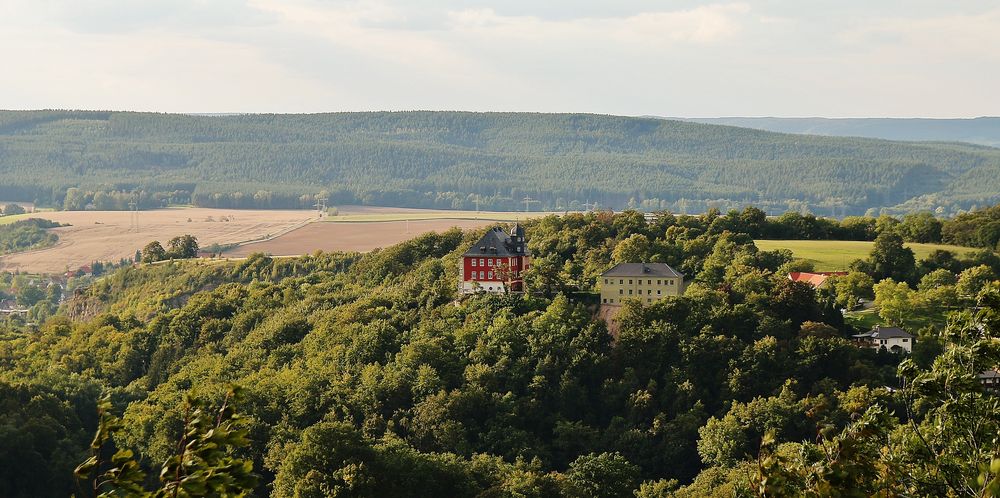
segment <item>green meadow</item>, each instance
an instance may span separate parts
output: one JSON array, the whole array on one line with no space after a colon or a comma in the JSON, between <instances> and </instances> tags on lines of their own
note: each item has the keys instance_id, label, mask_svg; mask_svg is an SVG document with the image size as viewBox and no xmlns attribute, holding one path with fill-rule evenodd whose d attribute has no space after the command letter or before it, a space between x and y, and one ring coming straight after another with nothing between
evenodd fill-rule
<instances>
[{"instance_id":1,"label":"green meadow","mask_svg":"<svg viewBox=\"0 0 1000 498\"><path fill-rule=\"evenodd\" d=\"M814 263L817 271L833 271L846 270L851 261L867 257L874 242L860 241L816 240L756 240L755 244L762 250L788 249L792 251L795 258L808 260ZM924 258L933 251L939 249L951 251L958 255L962 255L975 249L966 247L938 244L907 243L906 246L913 250L917 260Z\"/></svg>"}]
</instances>

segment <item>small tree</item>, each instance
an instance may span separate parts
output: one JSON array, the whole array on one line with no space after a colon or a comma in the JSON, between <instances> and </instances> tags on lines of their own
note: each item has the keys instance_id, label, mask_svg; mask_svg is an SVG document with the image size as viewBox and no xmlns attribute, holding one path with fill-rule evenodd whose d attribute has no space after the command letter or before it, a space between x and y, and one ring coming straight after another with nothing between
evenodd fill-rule
<instances>
[{"instance_id":1,"label":"small tree","mask_svg":"<svg viewBox=\"0 0 1000 498\"><path fill-rule=\"evenodd\" d=\"M854 309L857 305L859 300L863 298L874 298L873 291L874 282L870 276L861 272L850 272L847 276L833 277L832 282L835 292L837 304L843 308L849 310Z\"/></svg>"},{"instance_id":2,"label":"small tree","mask_svg":"<svg viewBox=\"0 0 1000 498\"><path fill-rule=\"evenodd\" d=\"M875 305L881 318L892 325L903 325L904 317L909 313L914 313L916 305L915 292L904 282L896 282L888 278L874 285Z\"/></svg>"},{"instance_id":3,"label":"small tree","mask_svg":"<svg viewBox=\"0 0 1000 498\"><path fill-rule=\"evenodd\" d=\"M79 481L87 484L82 496L105 498L125 496L138 498L195 497L236 497L248 495L258 483L251 461L235 457L232 451L249 445L244 419L233 408L241 396L240 388L232 387L218 410L211 410L206 404L195 401L189 397L186 401L184 429L175 454L169 457L163 464L159 475L160 483L154 491L144 489L146 475L129 449L119 449L112 454L109 461L105 457L115 432L122 428L122 421L111 412L110 396L103 397L99 403L99 427L91 446L91 456L77 467L74 473Z\"/></svg>"},{"instance_id":4,"label":"small tree","mask_svg":"<svg viewBox=\"0 0 1000 498\"><path fill-rule=\"evenodd\" d=\"M171 259L185 259L197 257L199 248L197 238L191 235L185 235L172 238L168 243L168 249L166 254L166 258Z\"/></svg>"},{"instance_id":5,"label":"small tree","mask_svg":"<svg viewBox=\"0 0 1000 498\"><path fill-rule=\"evenodd\" d=\"M144 263L151 263L163 260L166 258L166 252L159 241L153 241L146 245L142 251L141 256L141 261Z\"/></svg>"},{"instance_id":6,"label":"small tree","mask_svg":"<svg viewBox=\"0 0 1000 498\"><path fill-rule=\"evenodd\" d=\"M15 203L10 203L5 206L2 211L4 216L11 215L16 215L23 214L27 211L20 205Z\"/></svg>"}]
</instances>

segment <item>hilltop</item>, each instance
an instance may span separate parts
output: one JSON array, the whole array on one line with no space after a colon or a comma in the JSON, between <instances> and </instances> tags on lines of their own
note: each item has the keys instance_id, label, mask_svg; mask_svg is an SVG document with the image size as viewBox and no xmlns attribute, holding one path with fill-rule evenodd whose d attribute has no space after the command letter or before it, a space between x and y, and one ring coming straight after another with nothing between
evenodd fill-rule
<instances>
[{"instance_id":1,"label":"hilltop","mask_svg":"<svg viewBox=\"0 0 1000 498\"><path fill-rule=\"evenodd\" d=\"M878 138L892 140L915 141L937 141L964 142L1000 148L1000 117L985 117L953 119L907 118L821 118L817 117L795 118L760 117L721 117L719 118L669 118L701 123L734 126L786 133L835 136Z\"/></svg>"},{"instance_id":2,"label":"hilltop","mask_svg":"<svg viewBox=\"0 0 1000 498\"><path fill-rule=\"evenodd\" d=\"M122 112L65 111L0 111L0 198L30 201L72 209L126 209L133 192L141 190L143 207L190 203L203 207L246 208L300 208L314 205L313 195L326 190L330 204L357 204L466 209L481 208L495 210L577 210L589 201L605 207L696 212L713 205L725 209L754 203L772 213L805 208L821 214L859 214L871 208L935 209L944 214L1000 200L1000 150L960 143L915 143L856 138L805 136L669 120L582 114L407 112L202 116Z\"/></svg>"}]
</instances>

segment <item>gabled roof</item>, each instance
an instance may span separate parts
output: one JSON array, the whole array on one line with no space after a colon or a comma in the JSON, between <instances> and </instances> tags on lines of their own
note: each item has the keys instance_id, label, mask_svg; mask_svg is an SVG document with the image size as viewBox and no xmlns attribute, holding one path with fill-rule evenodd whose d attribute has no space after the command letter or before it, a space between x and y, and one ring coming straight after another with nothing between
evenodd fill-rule
<instances>
[{"instance_id":1,"label":"gabled roof","mask_svg":"<svg viewBox=\"0 0 1000 498\"><path fill-rule=\"evenodd\" d=\"M875 328L865 333L852 336L852 337L857 338L885 339L898 338L911 338L916 337L897 327L886 327L876 326Z\"/></svg>"},{"instance_id":2,"label":"gabled roof","mask_svg":"<svg viewBox=\"0 0 1000 498\"><path fill-rule=\"evenodd\" d=\"M631 277L650 276L676 278L682 278L685 276L665 263L619 263L602 274L602 276L618 276Z\"/></svg>"},{"instance_id":3,"label":"gabled roof","mask_svg":"<svg viewBox=\"0 0 1000 498\"><path fill-rule=\"evenodd\" d=\"M507 257L528 255L527 247L527 243L524 239L524 229L519 225L515 224L511 234L504 232L502 228L498 227L492 228L463 255L471 257L478 256L494 256ZM520 241L515 241L515 237L521 239Z\"/></svg>"},{"instance_id":4,"label":"gabled roof","mask_svg":"<svg viewBox=\"0 0 1000 498\"><path fill-rule=\"evenodd\" d=\"M847 272L839 271L830 271L826 272L792 272L788 274L790 280L798 282L804 282L809 284L815 288L820 288L825 284L829 277L836 276L843 276L847 275Z\"/></svg>"},{"instance_id":5,"label":"gabled roof","mask_svg":"<svg viewBox=\"0 0 1000 498\"><path fill-rule=\"evenodd\" d=\"M995 379L1000 378L1000 371L993 369L995 370L987 370L977 375L981 379L985 379L990 378Z\"/></svg>"}]
</instances>

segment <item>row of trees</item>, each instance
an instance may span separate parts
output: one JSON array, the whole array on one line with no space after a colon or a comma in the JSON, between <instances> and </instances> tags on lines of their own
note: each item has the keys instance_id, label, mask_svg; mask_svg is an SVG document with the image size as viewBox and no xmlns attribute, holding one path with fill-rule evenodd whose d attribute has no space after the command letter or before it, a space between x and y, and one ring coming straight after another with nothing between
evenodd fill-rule
<instances>
[{"instance_id":1,"label":"row of trees","mask_svg":"<svg viewBox=\"0 0 1000 498\"><path fill-rule=\"evenodd\" d=\"M24 207L19 204L15 203L9 203L0 209L0 216L6 216L23 214L27 213Z\"/></svg>"},{"instance_id":2,"label":"row of trees","mask_svg":"<svg viewBox=\"0 0 1000 498\"><path fill-rule=\"evenodd\" d=\"M168 247L164 248L159 241L153 241L147 244L141 251L141 262L146 263L152 263L160 261L178 259L188 259L197 257L199 249L197 238L191 235L183 235L171 239L168 243Z\"/></svg>"}]
</instances>

